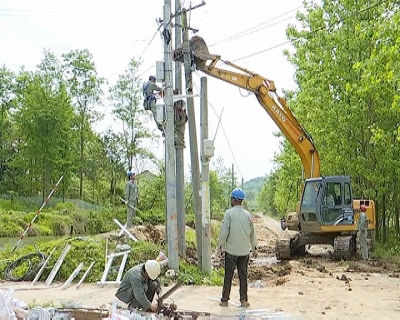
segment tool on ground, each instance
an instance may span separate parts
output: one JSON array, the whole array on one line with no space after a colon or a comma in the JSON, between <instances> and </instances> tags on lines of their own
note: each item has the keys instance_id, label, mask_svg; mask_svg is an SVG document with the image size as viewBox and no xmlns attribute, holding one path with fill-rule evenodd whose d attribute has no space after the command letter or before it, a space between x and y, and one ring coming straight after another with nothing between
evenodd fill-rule
<instances>
[{"instance_id":1,"label":"tool on ground","mask_svg":"<svg viewBox=\"0 0 400 320\"><path fill-rule=\"evenodd\" d=\"M177 284L176 284L163 294L160 297L158 292L158 296L157 301L158 307L158 311L161 311L168 307L170 307L165 304L164 305L164 300L166 299L180 287L181 287L183 283L181 282L177 282ZM175 309L176 311L176 308Z\"/></svg>"},{"instance_id":2,"label":"tool on ground","mask_svg":"<svg viewBox=\"0 0 400 320\"><path fill-rule=\"evenodd\" d=\"M207 312L187 311L182 311L177 309L177 305L173 302L169 304L164 303L165 299L166 299L180 287L182 286L183 282L179 282L172 287L162 295L158 297L157 301L158 307L157 314L161 314L165 317L167 317L170 319L182 319L189 316L193 319L197 319L199 316L204 317L210 317L211 314Z\"/></svg>"}]
</instances>

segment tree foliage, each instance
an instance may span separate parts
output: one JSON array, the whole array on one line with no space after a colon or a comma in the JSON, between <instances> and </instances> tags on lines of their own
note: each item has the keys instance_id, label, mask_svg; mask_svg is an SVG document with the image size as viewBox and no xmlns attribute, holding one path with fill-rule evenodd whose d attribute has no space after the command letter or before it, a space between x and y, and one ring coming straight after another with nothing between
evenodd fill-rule
<instances>
[{"instance_id":1,"label":"tree foliage","mask_svg":"<svg viewBox=\"0 0 400 320\"><path fill-rule=\"evenodd\" d=\"M141 81L138 75L138 69L141 64L132 58L124 74L120 75L115 85L110 88L110 95L109 99L113 106L112 112L122 123L122 131L118 132L119 140L123 153L123 161L127 170L142 171L145 166L147 160L155 160L155 155L143 146L144 141L153 139L154 135L150 131L145 125L148 120L148 116L146 116L146 112L141 105L142 93L142 88Z\"/></svg>"},{"instance_id":2,"label":"tree foliage","mask_svg":"<svg viewBox=\"0 0 400 320\"><path fill-rule=\"evenodd\" d=\"M296 67L295 80L299 89L289 94L289 104L298 119L312 135L321 157L321 175L348 175L352 177L354 192L358 196L375 200L378 210L378 221L385 238L385 226L394 216L398 217L398 205L399 131L399 59L399 5L394 2L376 1L327 0L318 5L311 1L305 1L306 12L296 14L301 26L290 26L287 30L287 35L294 48L293 52L285 51L289 61ZM277 193L282 193L280 200L276 201L277 209L282 210L278 203L283 200L284 189L295 179L301 179L299 163L290 159L296 158L295 151L284 142L282 148L282 152L276 159L280 165L277 170ZM295 199L291 199L293 207Z\"/></svg>"},{"instance_id":3,"label":"tree foliage","mask_svg":"<svg viewBox=\"0 0 400 320\"><path fill-rule=\"evenodd\" d=\"M70 160L69 151L66 141L70 141L72 136L72 126L74 115L70 100L64 85L54 75L55 60L52 54L46 52L44 60L37 73L21 72L18 78L18 89L16 93L16 103L15 122L18 128L18 152L13 162L14 166L20 167L25 175L20 177L22 183L28 175L30 183L20 190L27 192L40 188L43 196L52 188L51 181L58 178L63 174L62 169L68 166Z\"/></svg>"},{"instance_id":4,"label":"tree foliage","mask_svg":"<svg viewBox=\"0 0 400 320\"><path fill-rule=\"evenodd\" d=\"M86 49L84 50L74 50L62 55L64 62L64 78L73 104L78 117L77 128L79 135L79 154L80 174L79 197L83 200L83 182L85 170L85 152L88 140L88 135L90 135L90 124L100 119L101 114L93 108L101 103L101 96L103 93L102 85L106 82L104 78L98 76L92 54Z\"/></svg>"},{"instance_id":5,"label":"tree foliage","mask_svg":"<svg viewBox=\"0 0 400 320\"><path fill-rule=\"evenodd\" d=\"M14 187L11 183L16 172L9 165L12 158L15 153L13 142L13 131L16 129L12 122L12 116L11 112L16 83L15 82L15 74L3 66L0 70L0 181L1 183L0 192L4 192Z\"/></svg>"}]
</instances>

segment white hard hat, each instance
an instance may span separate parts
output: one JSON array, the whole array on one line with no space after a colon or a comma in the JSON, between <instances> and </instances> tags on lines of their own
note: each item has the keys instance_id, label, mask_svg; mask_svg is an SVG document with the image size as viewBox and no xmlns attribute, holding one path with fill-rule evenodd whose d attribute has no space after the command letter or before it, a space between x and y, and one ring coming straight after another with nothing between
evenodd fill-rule
<instances>
[{"instance_id":1,"label":"white hard hat","mask_svg":"<svg viewBox=\"0 0 400 320\"><path fill-rule=\"evenodd\" d=\"M161 270L160 264L155 260L147 260L145 264L145 269L148 275L151 280L155 280L160 274Z\"/></svg>"}]
</instances>

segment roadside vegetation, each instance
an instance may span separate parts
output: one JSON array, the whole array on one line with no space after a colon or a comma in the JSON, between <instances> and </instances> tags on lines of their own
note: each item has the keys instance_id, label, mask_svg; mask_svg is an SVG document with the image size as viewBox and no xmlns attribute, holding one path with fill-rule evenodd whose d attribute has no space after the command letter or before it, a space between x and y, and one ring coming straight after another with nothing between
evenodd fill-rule
<instances>
[{"instance_id":1,"label":"roadside vegetation","mask_svg":"<svg viewBox=\"0 0 400 320\"><path fill-rule=\"evenodd\" d=\"M82 276L86 268L94 261L94 265L84 282L99 282L105 268L107 253L118 251L118 245L127 245L131 247L131 253L125 267L126 270L138 263L150 259L154 259L160 251L166 251L165 241L142 241L134 242L125 235L118 237L118 226L113 222L115 218L122 222L126 220L126 207L122 205L112 208L98 208L90 210L80 208L72 202L58 203L51 205L38 214L14 200L1 200L0 218L0 229L3 237L15 236L15 244L0 247L0 279L12 279L16 281L32 281L38 270L32 271L41 261L40 252L47 256L55 249L41 277L41 282L46 279L67 244L71 244L71 248L54 280L61 282L65 281L80 263L84 262L85 268L79 273L78 277ZM213 270L211 275L207 276L201 273L196 263L196 237L194 229L187 228L186 235L188 257L180 259L179 279L185 283L218 285L222 283L222 270ZM165 211L157 210L153 207L150 211L138 211L133 224L139 226L160 226L165 225ZM115 280L122 260L122 256L115 258L107 279ZM220 222L213 220L212 229L213 234L212 245L215 249ZM189 213L187 217L187 225L194 226L194 215ZM24 230L29 230L14 252L12 252ZM47 241L41 240L43 236L53 236L55 240ZM27 238L38 240L26 245ZM36 219L29 229L27 226L36 215ZM222 214L216 214L218 219L222 219ZM39 257L30 257L36 253Z\"/></svg>"},{"instance_id":2,"label":"roadside vegetation","mask_svg":"<svg viewBox=\"0 0 400 320\"><path fill-rule=\"evenodd\" d=\"M18 72L13 72L4 65L0 67L0 237L19 237L33 218L56 182L63 177L55 193L28 231L29 236L91 237L115 229L114 218L125 222L125 207L121 204L128 170L136 170L139 188L139 211L133 223L157 225L165 223L165 179L163 162L154 155L149 146L159 144L160 134L150 129L154 124L150 114L143 109L141 91L143 80L139 72L141 62L133 58L126 63L126 69L112 85L99 75L91 53L86 49L65 52L59 57L46 49L35 70L27 71L22 65ZM399 88L400 16L399 3L392 1L382 1L371 4L367 1L355 2L326 0L321 5L305 0L306 12L297 15L298 25L287 26L287 37L294 50L283 52L295 68L294 78L298 86L296 90L284 92L290 108L312 138L321 157L322 175L351 175L355 196L375 200L377 215L377 254L393 257L400 255L400 97ZM247 208L253 212L262 212L278 218L295 208L302 182L300 159L288 141L282 139L280 152L275 155L273 171L256 181L247 189L243 186L248 195ZM240 185L240 177L234 176L221 159L212 159L210 175L211 213L213 219L221 219L224 212L229 206L229 194L232 188ZM185 204L187 222L193 224L194 220L191 179L186 177ZM95 237L90 242L92 259L104 260L103 243ZM115 126L99 134L97 125L109 112ZM0 251L3 261L17 258L7 249ZM149 244L142 252L153 253L160 249ZM249 136L249 145L256 147L257 136ZM40 250L49 250L56 243L45 243ZM95 264L99 273L101 263ZM131 262L142 259L140 255Z\"/></svg>"}]
</instances>

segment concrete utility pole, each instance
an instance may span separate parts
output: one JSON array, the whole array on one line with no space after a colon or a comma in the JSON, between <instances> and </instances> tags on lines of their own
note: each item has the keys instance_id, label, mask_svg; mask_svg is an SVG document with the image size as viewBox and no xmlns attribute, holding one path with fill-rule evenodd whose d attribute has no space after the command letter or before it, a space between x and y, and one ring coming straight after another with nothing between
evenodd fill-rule
<instances>
[{"instance_id":1,"label":"concrete utility pole","mask_svg":"<svg viewBox=\"0 0 400 320\"><path fill-rule=\"evenodd\" d=\"M191 154L191 171L193 190L194 209L195 213L196 237L197 248L198 266L202 267L202 217L201 210L200 187L200 179L199 160L197 140L195 115L194 106L194 101L193 97L187 97L187 107L189 127L190 152ZM191 58L189 44L189 34L188 36L189 27L187 24L187 17L186 10L182 10L182 26L183 38L182 36L183 43L182 50L183 48L185 75L186 87L186 95L193 95L192 71L191 68Z\"/></svg>"},{"instance_id":2,"label":"concrete utility pole","mask_svg":"<svg viewBox=\"0 0 400 320\"><path fill-rule=\"evenodd\" d=\"M178 253L177 218L176 195L175 155L174 152L174 119L172 77L172 50L171 17L171 0L165 0L164 5L164 15L163 20L164 28L163 32L164 48L164 70L165 92L165 103L166 119L165 132L166 150L165 154L166 170L166 186L167 202L166 206L167 210L167 241L169 265L171 269L179 270Z\"/></svg>"},{"instance_id":3,"label":"concrete utility pole","mask_svg":"<svg viewBox=\"0 0 400 320\"><path fill-rule=\"evenodd\" d=\"M208 106L207 83L207 77L201 77L201 91L200 95L201 111L200 121L201 131L201 153L202 171L201 175L202 189L202 241L202 271L207 274L211 274L211 227L210 204L209 166L210 158L212 157L214 148L213 141L208 139Z\"/></svg>"},{"instance_id":4,"label":"concrete utility pole","mask_svg":"<svg viewBox=\"0 0 400 320\"><path fill-rule=\"evenodd\" d=\"M184 144L180 144L176 139L175 143L176 163L176 183L177 215L178 240L179 256L186 257L186 248L185 225L186 222L185 217L185 200L184 177L184 154L183 149L185 148ZM175 49L181 45L182 31L180 26L181 24L181 18L180 14L176 14L181 10L181 0L175 0ZM175 88L178 89L179 93L182 93L182 71L181 64L179 61L175 61Z\"/></svg>"}]
</instances>

